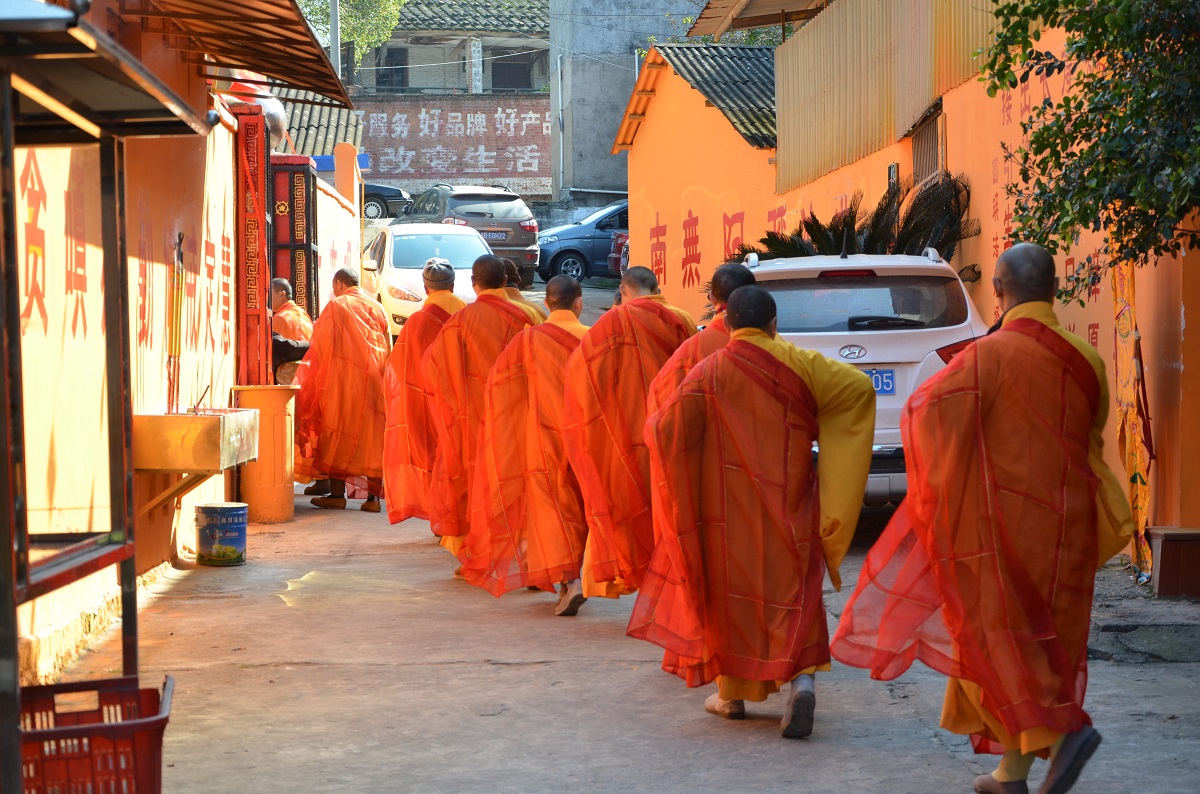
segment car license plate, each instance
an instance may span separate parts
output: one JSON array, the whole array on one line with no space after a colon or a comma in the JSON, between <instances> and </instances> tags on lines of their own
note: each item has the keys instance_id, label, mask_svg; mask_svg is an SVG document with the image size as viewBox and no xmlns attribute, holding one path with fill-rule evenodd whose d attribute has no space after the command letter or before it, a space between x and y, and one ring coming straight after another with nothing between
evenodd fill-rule
<instances>
[{"instance_id":1,"label":"car license plate","mask_svg":"<svg viewBox=\"0 0 1200 794\"><path fill-rule=\"evenodd\" d=\"M482 235L485 240L497 240L502 241L506 239L507 233L503 231L483 231Z\"/></svg>"},{"instance_id":2,"label":"car license plate","mask_svg":"<svg viewBox=\"0 0 1200 794\"><path fill-rule=\"evenodd\" d=\"M864 369L863 371L870 377L875 391L877 395L895 395L895 374L893 369Z\"/></svg>"}]
</instances>

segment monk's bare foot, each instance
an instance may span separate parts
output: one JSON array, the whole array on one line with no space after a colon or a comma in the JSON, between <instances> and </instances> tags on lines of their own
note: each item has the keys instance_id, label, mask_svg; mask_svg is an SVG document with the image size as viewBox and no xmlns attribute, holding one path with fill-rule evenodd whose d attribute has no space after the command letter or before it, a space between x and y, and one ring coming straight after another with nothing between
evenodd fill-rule
<instances>
[{"instance_id":1,"label":"monk's bare foot","mask_svg":"<svg viewBox=\"0 0 1200 794\"><path fill-rule=\"evenodd\" d=\"M793 680L784 715L781 724L781 735L786 738L804 738L810 735L813 729L815 706L815 696L814 679L812 675L802 675Z\"/></svg>"},{"instance_id":2,"label":"monk's bare foot","mask_svg":"<svg viewBox=\"0 0 1200 794\"><path fill-rule=\"evenodd\" d=\"M707 712L730 720L741 720L745 718L745 708L743 700L722 700L717 692L707 698L704 705Z\"/></svg>"},{"instance_id":3,"label":"monk's bare foot","mask_svg":"<svg viewBox=\"0 0 1200 794\"><path fill-rule=\"evenodd\" d=\"M315 506L324 509L333 509L344 510L347 503L345 497L327 496L322 497L316 497L309 501Z\"/></svg>"},{"instance_id":4,"label":"monk's bare foot","mask_svg":"<svg viewBox=\"0 0 1200 794\"><path fill-rule=\"evenodd\" d=\"M974 791L984 794L1028 794L1029 789L1026 781L999 782L990 774L977 776L974 782Z\"/></svg>"},{"instance_id":5,"label":"monk's bare foot","mask_svg":"<svg viewBox=\"0 0 1200 794\"><path fill-rule=\"evenodd\" d=\"M587 599L583 593L581 579L574 579L560 585L560 593L558 602L555 609L556 616L575 616L582 605Z\"/></svg>"},{"instance_id":6,"label":"monk's bare foot","mask_svg":"<svg viewBox=\"0 0 1200 794\"><path fill-rule=\"evenodd\" d=\"M1053 756L1048 774L1038 794L1065 794L1073 787L1085 765L1101 743L1102 737L1092 726L1085 726L1079 730L1065 736L1059 749Z\"/></svg>"},{"instance_id":7,"label":"monk's bare foot","mask_svg":"<svg viewBox=\"0 0 1200 794\"><path fill-rule=\"evenodd\" d=\"M359 510L372 513L381 513L381 503L377 500L367 500L362 503Z\"/></svg>"}]
</instances>

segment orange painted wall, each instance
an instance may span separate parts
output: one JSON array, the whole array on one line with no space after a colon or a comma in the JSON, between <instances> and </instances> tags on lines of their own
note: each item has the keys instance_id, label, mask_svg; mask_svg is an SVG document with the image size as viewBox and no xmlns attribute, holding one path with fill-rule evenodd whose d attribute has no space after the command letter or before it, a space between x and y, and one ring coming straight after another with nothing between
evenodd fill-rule
<instances>
[{"instance_id":1,"label":"orange painted wall","mask_svg":"<svg viewBox=\"0 0 1200 794\"><path fill-rule=\"evenodd\" d=\"M745 238L755 240L766 227L765 208L786 206L786 229L793 229L801 212L811 209L824 219L843 206L856 189L862 191L868 207L886 190L888 164L899 163L901 176L911 176L911 145L908 138L780 197L773 194L773 165L765 163L768 154L751 149L717 110L704 106L703 97L674 74L661 81L629 156L632 263L650 263L653 226L665 227L666 254L664 291L670 300L698 314L704 299L683 282L683 221L689 211L701 217L699 248L702 283L723 259L722 216L745 211ZM1191 467L1183 452L1200 442L1200 417L1184 409L1186 395L1200 393L1200 332L1187 336L1185 306L1200 306L1200 276L1188 277L1182 260L1165 260L1136 272L1137 308L1158 457L1151 478L1151 523L1200 526L1200 493L1188 488ZM973 79L944 94L947 169L967 176L972 189L970 216L981 221L981 234L963 244L951 265L979 264L984 277L967 288L985 319L999 316L990 281L1011 220L1012 203L1002 188L1013 177L1003 158L1002 142L1019 143L1022 109L1047 97L1057 100L1070 85L1061 75L1048 81L1035 80L1006 97L988 98L982 84ZM1096 346L1109 367L1110 392L1115 388L1114 300L1110 279L1104 278L1082 305L1056 306L1063 324ZM1075 270L1076 264L1103 251L1099 234L1084 234L1058 260L1061 277ZM1117 472L1123 471L1117 453L1115 422L1108 422L1105 456ZM1062 32L1050 31L1041 42L1051 48L1062 48Z\"/></svg>"}]
</instances>

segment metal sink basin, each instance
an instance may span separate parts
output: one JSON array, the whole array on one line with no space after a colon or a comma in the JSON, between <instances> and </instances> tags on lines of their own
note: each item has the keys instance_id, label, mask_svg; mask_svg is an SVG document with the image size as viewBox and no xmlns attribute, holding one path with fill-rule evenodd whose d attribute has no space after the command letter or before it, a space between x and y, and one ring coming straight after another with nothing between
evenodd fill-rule
<instances>
[{"instance_id":1,"label":"metal sink basin","mask_svg":"<svg viewBox=\"0 0 1200 794\"><path fill-rule=\"evenodd\" d=\"M258 454L259 418L258 409L206 409L196 414L147 414L134 416L132 430L132 454L134 469L170 472L216 472L256 459Z\"/></svg>"}]
</instances>

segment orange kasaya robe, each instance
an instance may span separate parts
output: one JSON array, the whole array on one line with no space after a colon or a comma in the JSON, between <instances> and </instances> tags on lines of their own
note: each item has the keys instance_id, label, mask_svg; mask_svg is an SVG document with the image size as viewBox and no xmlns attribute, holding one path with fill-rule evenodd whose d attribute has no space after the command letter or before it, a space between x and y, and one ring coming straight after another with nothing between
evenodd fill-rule
<instances>
[{"instance_id":1,"label":"orange kasaya robe","mask_svg":"<svg viewBox=\"0 0 1200 794\"><path fill-rule=\"evenodd\" d=\"M917 659L950 677L941 724L951 731L971 735L977 753L1010 750L1044 755L1057 738L1091 722L1083 707L1087 675L1087 647L1095 569L1127 542L1133 523L1121 486L1102 460L1102 432L1108 405L1103 363L1092 348L1060 327L1048 302L1029 302L1010 309L1000 330L973 344L913 394L903 413L902 428L908 466L908 495L867 557L854 594L844 612L831 649L841 662L869 669L874 679L895 679Z\"/></svg>"},{"instance_id":2,"label":"orange kasaya robe","mask_svg":"<svg viewBox=\"0 0 1200 794\"><path fill-rule=\"evenodd\" d=\"M429 504L431 528L449 550L456 554L469 528L468 500L473 479L483 414L485 385L491 368L511 339L534 322L525 308L509 300L501 289L481 291L475 301L450 318L425 354L422 364L426 386L434 402L434 422L438 433Z\"/></svg>"},{"instance_id":3,"label":"orange kasaya robe","mask_svg":"<svg viewBox=\"0 0 1200 794\"><path fill-rule=\"evenodd\" d=\"M293 301L289 300L282 305L278 311L274 312L272 319L272 331L279 334L285 338L296 341L308 341L312 337L314 325L308 314Z\"/></svg>"},{"instance_id":4,"label":"orange kasaya robe","mask_svg":"<svg viewBox=\"0 0 1200 794\"><path fill-rule=\"evenodd\" d=\"M562 442L562 414L566 362L587 330L569 310L552 311L547 323L522 330L503 351L492 368L487 383L478 456L470 505L472 526L459 555L466 579L497 596L522 586L535 586L552 591L557 583L579 578L587 533L579 484L567 461Z\"/></svg>"},{"instance_id":5,"label":"orange kasaya robe","mask_svg":"<svg viewBox=\"0 0 1200 794\"><path fill-rule=\"evenodd\" d=\"M513 302L523 306L535 317L536 322L544 322L548 319L546 312L534 302L525 297L517 287L508 286L504 289L507 296Z\"/></svg>"},{"instance_id":6,"label":"orange kasaya robe","mask_svg":"<svg viewBox=\"0 0 1200 794\"><path fill-rule=\"evenodd\" d=\"M874 426L874 391L868 378L854 368L798 348L753 328L737 332L725 347L698 363L645 426L651 461L656 546L629 623L628 634L664 647L663 668L695 687L719 679L723 698L761 700L801 673L827 668L830 648L821 588L827 570L836 587L841 582L837 570L853 535L867 477ZM820 439L823 460L814 468L811 448Z\"/></svg>"},{"instance_id":7,"label":"orange kasaya robe","mask_svg":"<svg viewBox=\"0 0 1200 794\"><path fill-rule=\"evenodd\" d=\"M589 531L588 549L591 574L597 583L622 581L635 589L649 562L653 541L649 481L649 459L643 433L646 416L646 398L650 383L669 356L696 331L657 295L633 299L604 313L569 359L565 384L564 439L568 458L582 488Z\"/></svg>"},{"instance_id":8,"label":"orange kasaya robe","mask_svg":"<svg viewBox=\"0 0 1200 794\"><path fill-rule=\"evenodd\" d=\"M726 345L731 337L725 323L725 315L723 311L715 317L711 323L698 333L687 340L676 350L664 365L651 383L647 399L647 415L653 415L677 389L694 366Z\"/></svg>"},{"instance_id":9,"label":"orange kasaya robe","mask_svg":"<svg viewBox=\"0 0 1200 794\"><path fill-rule=\"evenodd\" d=\"M432 406L421 365L422 357L450 317L467 305L450 290L437 290L428 295L422 308L410 316L401 330L389 356L384 381L387 404L387 421L384 439L384 489L389 522L394 524L412 517L428 519L428 499L437 438Z\"/></svg>"},{"instance_id":10,"label":"orange kasaya robe","mask_svg":"<svg viewBox=\"0 0 1200 794\"><path fill-rule=\"evenodd\" d=\"M309 350L297 372L295 383L301 387L297 397L296 420L296 439L304 457L302 475L340 479L381 478L383 470L383 442L385 423L385 404L383 378L390 342L387 319L381 306L356 286L328 302L315 324ZM383 495L377 480L369 484L369 490L376 495Z\"/></svg>"}]
</instances>

